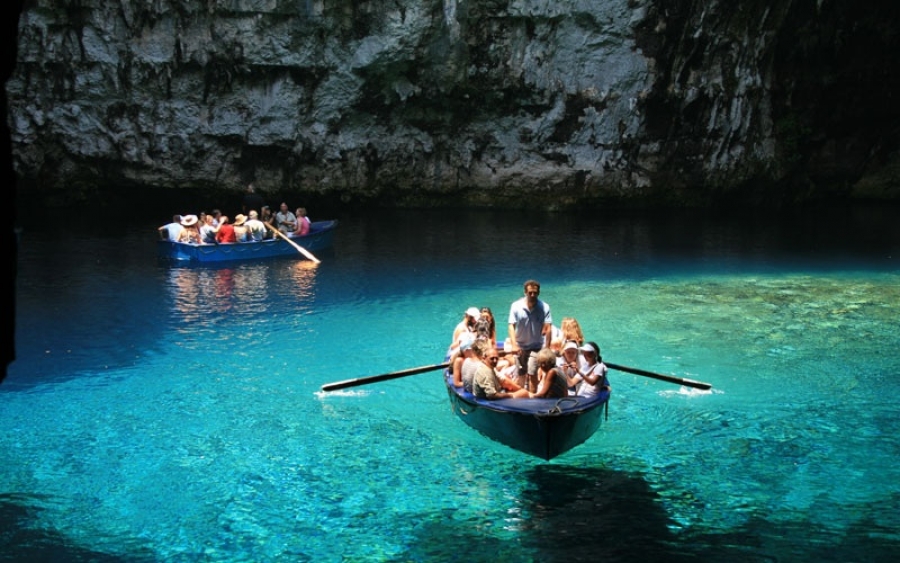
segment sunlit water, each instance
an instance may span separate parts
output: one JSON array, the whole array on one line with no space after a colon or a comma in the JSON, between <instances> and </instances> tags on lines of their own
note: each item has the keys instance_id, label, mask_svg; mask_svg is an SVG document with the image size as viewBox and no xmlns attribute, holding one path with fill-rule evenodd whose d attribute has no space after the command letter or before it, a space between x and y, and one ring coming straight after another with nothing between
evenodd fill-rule
<instances>
[{"instance_id":1,"label":"sunlit water","mask_svg":"<svg viewBox=\"0 0 900 563\"><path fill-rule=\"evenodd\" d=\"M320 255L321 265L289 259L215 267L177 267L155 259L152 224L126 233L23 231L18 285L17 358L0 388L0 520L0 559L14 561L681 561L888 561L900 554L900 421L900 233L892 211L869 212L817 218L758 217L755 221L596 214L581 216L511 212L388 212L342 217L334 250ZM556 322L574 315L609 362L712 383L710 393L615 371L608 419L589 442L548 463L487 440L453 417L438 371L323 395L323 383L440 363L454 327L468 306L491 306L503 327L508 310L526 278L537 278Z\"/></svg>"}]
</instances>

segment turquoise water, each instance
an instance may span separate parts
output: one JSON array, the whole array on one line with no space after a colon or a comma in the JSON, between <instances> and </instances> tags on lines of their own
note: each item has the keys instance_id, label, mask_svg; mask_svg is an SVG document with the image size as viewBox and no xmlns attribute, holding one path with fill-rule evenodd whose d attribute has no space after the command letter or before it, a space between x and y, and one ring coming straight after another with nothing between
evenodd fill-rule
<instances>
[{"instance_id":1,"label":"turquoise water","mask_svg":"<svg viewBox=\"0 0 900 563\"><path fill-rule=\"evenodd\" d=\"M176 267L155 259L151 224L124 234L107 228L23 232L18 289L17 358L0 388L1 451L0 480L0 561L63 561L888 561L900 556L900 419L895 400L900 387L900 233L893 210L871 209L833 216L722 218L532 214L487 211L399 212L342 216L334 250L320 254L321 264L285 259L216 267ZM538 278L556 321L574 315L609 362L712 383L713 391L700 391L613 370L609 418L589 442L550 462L530 458L479 436L452 415L438 371L323 395L322 383L440 363L454 327L468 306L490 306L502 323L525 278Z\"/></svg>"}]
</instances>

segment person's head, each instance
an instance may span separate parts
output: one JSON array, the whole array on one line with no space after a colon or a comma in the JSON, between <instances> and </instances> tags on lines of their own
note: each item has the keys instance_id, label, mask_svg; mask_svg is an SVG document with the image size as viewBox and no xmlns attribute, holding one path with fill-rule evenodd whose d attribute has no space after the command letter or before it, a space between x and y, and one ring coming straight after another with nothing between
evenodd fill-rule
<instances>
[{"instance_id":1,"label":"person's head","mask_svg":"<svg viewBox=\"0 0 900 563\"><path fill-rule=\"evenodd\" d=\"M470 307L464 312L464 317L468 326L473 326L481 317L480 311L475 307Z\"/></svg>"},{"instance_id":2,"label":"person's head","mask_svg":"<svg viewBox=\"0 0 900 563\"><path fill-rule=\"evenodd\" d=\"M556 361L557 357L555 352L549 348L543 348L537 353L536 360L539 366L546 371L552 368L556 365Z\"/></svg>"},{"instance_id":3,"label":"person's head","mask_svg":"<svg viewBox=\"0 0 900 563\"><path fill-rule=\"evenodd\" d=\"M488 321L493 321L494 317L492 311L489 307L482 307L480 311L481 318L485 319Z\"/></svg>"},{"instance_id":4,"label":"person's head","mask_svg":"<svg viewBox=\"0 0 900 563\"><path fill-rule=\"evenodd\" d=\"M246 189L247 193L254 193L255 191L255 187L253 183L249 183Z\"/></svg>"},{"instance_id":5,"label":"person's head","mask_svg":"<svg viewBox=\"0 0 900 563\"><path fill-rule=\"evenodd\" d=\"M288 210L288 206L286 203L282 202L280 205L280 211L283 213L287 213L289 209Z\"/></svg>"},{"instance_id":6,"label":"person's head","mask_svg":"<svg viewBox=\"0 0 900 563\"><path fill-rule=\"evenodd\" d=\"M584 339L582 330L577 320L572 317L566 317L561 320L560 329L564 337L564 338L577 341L580 344Z\"/></svg>"},{"instance_id":7,"label":"person's head","mask_svg":"<svg viewBox=\"0 0 900 563\"><path fill-rule=\"evenodd\" d=\"M527 280L523 285L524 289L524 293L529 303L533 303L537 301L538 297L540 294L540 283L535 280Z\"/></svg>"},{"instance_id":8,"label":"person's head","mask_svg":"<svg viewBox=\"0 0 900 563\"><path fill-rule=\"evenodd\" d=\"M298 217L304 217L308 214L307 213L306 209L302 207L298 207L296 210L295 215Z\"/></svg>"},{"instance_id":9,"label":"person's head","mask_svg":"<svg viewBox=\"0 0 900 563\"><path fill-rule=\"evenodd\" d=\"M211 215L204 215L203 218L204 223L208 225L212 225L214 222L215 218Z\"/></svg>"},{"instance_id":10,"label":"person's head","mask_svg":"<svg viewBox=\"0 0 900 563\"><path fill-rule=\"evenodd\" d=\"M483 340L479 340L482 353L481 358L486 364L492 368L496 368L499 360L499 354L495 347L488 342Z\"/></svg>"},{"instance_id":11,"label":"person's head","mask_svg":"<svg viewBox=\"0 0 900 563\"><path fill-rule=\"evenodd\" d=\"M592 342L587 342L579 348L581 353L589 364L592 364L601 360L600 351L599 347L596 343Z\"/></svg>"},{"instance_id":12,"label":"person's head","mask_svg":"<svg viewBox=\"0 0 900 563\"><path fill-rule=\"evenodd\" d=\"M562 350L562 354L566 361L569 363L576 361L579 353L579 346L574 340L570 340L565 343Z\"/></svg>"},{"instance_id":13,"label":"person's head","mask_svg":"<svg viewBox=\"0 0 900 563\"><path fill-rule=\"evenodd\" d=\"M228 223L229 222L229 218L226 216L223 215L219 217L219 223L223 225Z\"/></svg>"},{"instance_id":14,"label":"person's head","mask_svg":"<svg viewBox=\"0 0 900 563\"><path fill-rule=\"evenodd\" d=\"M221 217L222 214L220 210L218 209L213 209L211 213L212 216L217 219Z\"/></svg>"},{"instance_id":15,"label":"person's head","mask_svg":"<svg viewBox=\"0 0 900 563\"><path fill-rule=\"evenodd\" d=\"M271 210L269 206L264 204L261 208L260 213L264 216L271 214Z\"/></svg>"},{"instance_id":16,"label":"person's head","mask_svg":"<svg viewBox=\"0 0 900 563\"><path fill-rule=\"evenodd\" d=\"M176 223L181 223L182 217L181 215L177 214L175 215L173 215L173 222Z\"/></svg>"},{"instance_id":17,"label":"person's head","mask_svg":"<svg viewBox=\"0 0 900 563\"><path fill-rule=\"evenodd\" d=\"M258 218L258 214L257 211L253 210L250 210L248 214L250 220L254 220Z\"/></svg>"},{"instance_id":18,"label":"person's head","mask_svg":"<svg viewBox=\"0 0 900 563\"><path fill-rule=\"evenodd\" d=\"M562 351L564 342L562 338L556 337L551 339L550 345L550 349L556 354L560 354Z\"/></svg>"}]
</instances>

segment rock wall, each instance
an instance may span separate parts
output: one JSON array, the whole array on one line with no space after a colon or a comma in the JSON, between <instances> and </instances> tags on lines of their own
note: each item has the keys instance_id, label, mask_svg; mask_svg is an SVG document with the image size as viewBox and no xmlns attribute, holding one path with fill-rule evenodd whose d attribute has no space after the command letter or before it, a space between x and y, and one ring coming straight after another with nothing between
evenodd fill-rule
<instances>
[{"instance_id":1,"label":"rock wall","mask_svg":"<svg viewBox=\"0 0 900 563\"><path fill-rule=\"evenodd\" d=\"M747 0L690 2L667 0L31 0L20 16L17 66L7 85L14 166L22 189L58 203L78 201L95 193L147 187L240 190L249 182L272 193L300 193L348 202L411 205L633 204L702 205L725 202L777 203L840 196L897 198L898 110L895 106L897 63L880 55L897 52L898 7L862 8L847 0Z\"/></svg>"}]
</instances>

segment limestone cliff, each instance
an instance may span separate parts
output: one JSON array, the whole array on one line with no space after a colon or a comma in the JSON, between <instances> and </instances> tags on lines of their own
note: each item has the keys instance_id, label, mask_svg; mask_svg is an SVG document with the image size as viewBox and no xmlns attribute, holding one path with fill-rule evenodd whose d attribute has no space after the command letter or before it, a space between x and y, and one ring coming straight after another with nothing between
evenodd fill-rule
<instances>
[{"instance_id":1,"label":"limestone cliff","mask_svg":"<svg viewBox=\"0 0 900 563\"><path fill-rule=\"evenodd\" d=\"M600 202L704 205L721 201L780 202L832 196L899 197L896 176L898 146L897 61L880 55L898 53L897 3L877 8L848 0L482 0L30 0L20 16L17 66L7 85L14 162L21 189L61 202L74 201L95 190L124 190L137 186L240 189L250 181L266 191L310 194L356 202L502 204Z\"/></svg>"}]
</instances>

